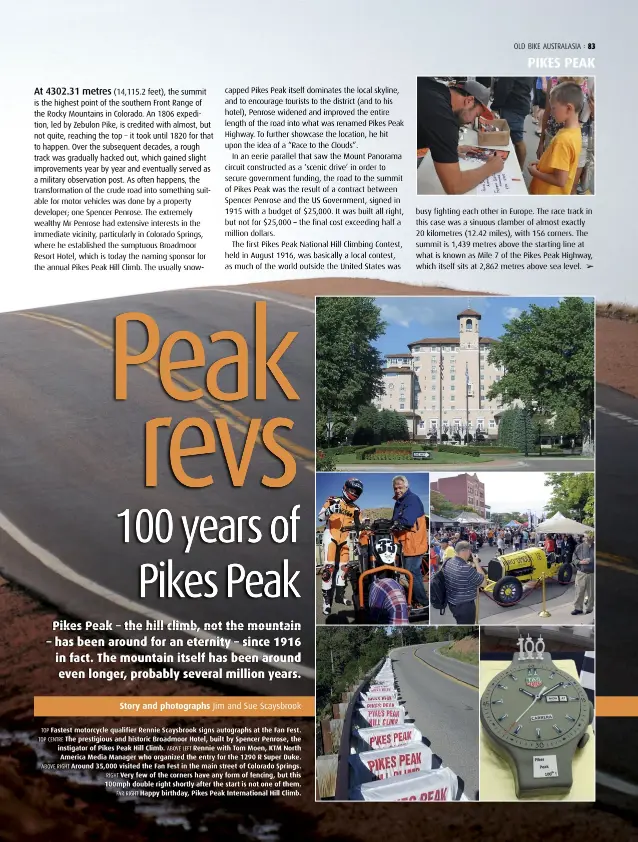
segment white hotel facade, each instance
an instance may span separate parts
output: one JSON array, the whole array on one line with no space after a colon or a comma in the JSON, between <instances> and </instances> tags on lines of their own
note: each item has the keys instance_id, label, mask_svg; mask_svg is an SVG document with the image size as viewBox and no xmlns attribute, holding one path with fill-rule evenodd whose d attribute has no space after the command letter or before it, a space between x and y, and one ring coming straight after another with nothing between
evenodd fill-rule
<instances>
[{"instance_id":1,"label":"white hotel facade","mask_svg":"<svg viewBox=\"0 0 638 842\"><path fill-rule=\"evenodd\" d=\"M384 373L385 393L374 402L378 408L394 410L406 416L411 437L428 437L435 431L438 437L445 432L451 439L456 431L463 437L468 429L473 437L479 429L487 436L494 439L498 432L498 415L504 411L500 399L489 401L486 396L491 385L503 376L504 368L488 363L489 348L496 340L480 335L481 314L471 309L467 309L457 314L458 332L457 337L425 338L409 343L407 353L386 354L386 367ZM470 379L467 386L466 371Z\"/></svg>"}]
</instances>

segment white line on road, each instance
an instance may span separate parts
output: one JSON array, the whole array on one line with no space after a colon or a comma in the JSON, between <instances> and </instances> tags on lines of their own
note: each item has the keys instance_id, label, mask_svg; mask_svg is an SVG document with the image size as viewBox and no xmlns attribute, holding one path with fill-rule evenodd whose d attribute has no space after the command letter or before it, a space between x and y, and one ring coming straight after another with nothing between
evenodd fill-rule
<instances>
[{"instance_id":1,"label":"white line on road","mask_svg":"<svg viewBox=\"0 0 638 842\"><path fill-rule=\"evenodd\" d=\"M0 528L25 550L45 566L63 578L120 607L150 619L163 621L164 623L180 621L175 618L135 602L79 574L52 553L32 540L4 515L0 511ZM314 670L301 664L290 667L276 662L272 662L279 671L296 672L307 678L314 679ZM227 648L238 654L253 654L262 658L266 653L259 650L242 646L234 641ZM194 637L202 639L221 639L219 635L204 631L195 632L184 630Z\"/></svg>"},{"instance_id":2,"label":"white line on road","mask_svg":"<svg viewBox=\"0 0 638 842\"><path fill-rule=\"evenodd\" d=\"M274 303L311 313L313 316L315 313L315 309L310 307L290 302L280 299L260 294L242 291L216 288L191 288L195 291L212 292L217 292L241 296L249 297Z\"/></svg>"},{"instance_id":3,"label":"white line on road","mask_svg":"<svg viewBox=\"0 0 638 842\"><path fill-rule=\"evenodd\" d=\"M596 409L602 413L611 417L613 417L631 424L637 426L638 426L638 419L632 418L632 417L622 413L614 411L600 405L596 405Z\"/></svg>"},{"instance_id":4,"label":"white line on road","mask_svg":"<svg viewBox=\"0 0 638 842\"><path fill-rule=\"evenodd\" d=\"M634 797L638 796L638 785L632 783L616 776L600 771L596 771L596 783L604 787L625 795L633 796Z\"/></svg>"}]
</instances>

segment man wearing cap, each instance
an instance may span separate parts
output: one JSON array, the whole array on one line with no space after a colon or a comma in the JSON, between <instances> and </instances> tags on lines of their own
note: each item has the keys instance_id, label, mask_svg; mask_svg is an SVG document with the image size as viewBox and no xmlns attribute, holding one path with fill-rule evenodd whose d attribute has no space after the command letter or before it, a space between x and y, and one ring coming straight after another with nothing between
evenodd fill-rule
<instances>
[{"instance_id":1,"label":"man wearing cap","mask_svg":"<svg viewBox=\"0 0 638 842\"><path fill-rule=\"evenodd\" d=\"M429 150L437 175L446 194L464 194L471 190L491 175L501 172L504 164L502 158L496 155L477 168L461 170L459 163L459 130L461 126L472 123L478 115L490 119L494 118L488 108L490 90L472 79L449 87L430 77L418 77L417 82L417 148Z\"/></svg>"}]
</instances>

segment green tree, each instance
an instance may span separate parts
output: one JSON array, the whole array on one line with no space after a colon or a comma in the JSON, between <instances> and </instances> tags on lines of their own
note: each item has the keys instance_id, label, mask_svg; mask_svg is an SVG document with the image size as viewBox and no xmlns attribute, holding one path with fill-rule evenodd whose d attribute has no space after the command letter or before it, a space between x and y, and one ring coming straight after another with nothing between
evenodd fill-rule
<instances>
[{"instance_id":1,"label":"green tree","mask_svg":"<svg viewBox=\"0 0 638 842\"><path fill-rule=\"evenodd\" d=\"M548 473L544 485L551 487L551 495L547 508L551 516L559 511L564 515L580 522L586 522L593 526L594 504L595 495L594 488L594 473Z\"/></svg>"},{"instance_id":2,"label":"green tree","mask_svg":"<svg viewBox=\"0 0 638 842\"><path fill-rule=\"evenodd\" d=\"M350 429L353 444L376 444L387 441L406 440L409 434L407 420L401 413L391 410L378 410L373 404L359 408Z\"/></svg>"},{"instance_id":3,"label":"green tree","mask_svg":"<svg viewBox=\"0 0 638 842\"><path fill-rule=\"evenodd\" d=\"M563 436L569 438L581 435L581 428L580 419L577 411L574 407L568 406L563 406L557 410L555 417L554 416L552 427L554 435Z\"/></svg>"},{"instance_id":4,"label":"green tree","mask_svg":"<svg viewBox=\"0 0 638 842\"><path fill-rule=\"evenodd\" d=\"M443 517L450 518L454 515L462 511L471 512L478 514L475 509L468 505L454 503L448 500L444 495L437 491L431 489L430 496L430 508L433 513Z\"/></svg>"},{"instance_id":5,"label":"green tree","mask_svg":"<svg viewBox=\"0 0 638 842\"><path fill-rule=\"evenodd\" d=\"M544 415L554 415L567 406L573 408L578 414L583 444L583 452L590 453L592 448L594 405L594 303L575 297L564 298L556 307L543 307L533 304L518 317L505 324L504 335L490 349L489 362L505 368L506 372L488 391L488 399L500 398L505 405L519 400L523 405Z\"/></svg>"},{"instance_id":6,"label":"green tree","mask_svg":"<svg viewBox=\"0 0 638 842\"><path fill-rule=\"evenodd\" d=\"M328 413L335 424L331 437L331 443L341 442L359 407L369 403L383 392L383 357L373 344L385 331L386 323L381 319L380 310L371 297L321 297L317 299L316 318L316 358L317 444L322 445L327 444L325 431Z\"/></svg>"},{"instance_id":7,"label":"green tree","mask_svg":"<svg viewBox=\"0 0 638 842\"><path fill-rule=\"evenodd\" d=\"M381 441L386 441L407 440L409 435L407 420L401 413L390 410L380 410L378 419L379 427L378 431Z\"/></svg>"}]
</instances>

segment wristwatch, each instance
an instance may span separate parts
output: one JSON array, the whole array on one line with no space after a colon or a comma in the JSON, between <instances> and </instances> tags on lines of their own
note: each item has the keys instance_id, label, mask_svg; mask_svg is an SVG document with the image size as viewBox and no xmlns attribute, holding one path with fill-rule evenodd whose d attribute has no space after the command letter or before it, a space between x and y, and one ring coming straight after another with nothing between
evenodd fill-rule
<instances>
[{"instance_id":1,"label":"wristwatch","mask_svg":"<svg viewBox=\"0 0 638 842\"><path fill-rule=\"evenodd\" d=\"M584 747L590 737L586 730L593 719L593 706L579 682L563 671L556 668L549 653L542 652L530 660L516 653L510 667L498 674L488 685L481 698L480 717L486 736L497 752L507 760L513 771L517 798L544 795L568 794L572 786L572 760L577 749Z\"/></svg>"}]
</instances>

